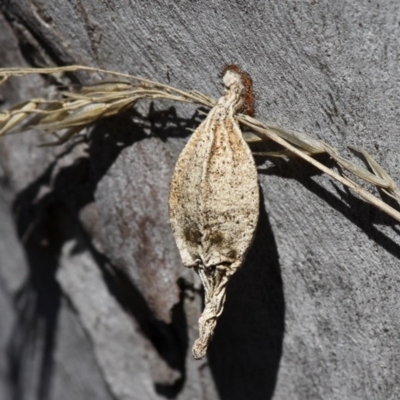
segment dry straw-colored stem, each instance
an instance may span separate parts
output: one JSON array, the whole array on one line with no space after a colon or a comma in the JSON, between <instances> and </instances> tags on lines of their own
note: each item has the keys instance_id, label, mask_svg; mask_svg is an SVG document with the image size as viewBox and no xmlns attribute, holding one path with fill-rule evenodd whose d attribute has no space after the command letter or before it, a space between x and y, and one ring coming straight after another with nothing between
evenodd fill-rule
<instances>
[{"instance_id":1,"label":"dry straw-colored stem","mask_svg":"<svg viewBox=\"0 0 400 400\"><path fill-rule=\"evenodd\" d=\"M64 132L60 139L50 145L62 144L77 134L88 125L100 119L126 111L141 99L163 99L196 104L211 108L216 104L215 100L197 91L184 91L165 84L127 74L91 67L74 65L65 67L47 68L16 68L0 69L0 86L12 77L20 77L32 74L51 74L67 72L86 71L102 74L118 79L120 82L102 82L92 85L84 86L75 92L61 92L62 98L55 100L31 99L0 113L0 136L14 131L37 127L52 134L63 129ZM317 154L327 153L342 169L375 186L396 200L400 201L400 192L392 178L365 150L354 149L365 158L372 172L351 162L340 155L337 150L325 143L302 133L264 123L240 113L238 119L240 123L250 129L253 133L246 133L245 137L248 142L271 140L282 146L284 151L264 154L268 156L290 157L294 155L303 159L352 190L363 199L400 222L400 213L396 210L348 177L337 173L312 157Z\"/></svg>"},{"instance_id":2,"label":"dry straw-colored stem","mask_svg":"<svg viewBox=\"0 0 400 400\"><path fill-rule=\"evenodd\" d=\"M283 139L271 130L261 124L259 124L257 120L247 116L241 116L239 119L243 124L254 130L254 131L266 136L270 139L281 145L292 152L294 154L308 162L320 170L356 192L361 197L365 200L391 216L400 222L400 213L396 210L364 189L358 184L347 177L339 175L329 168L308 155L308 154L300 150Z\"/></svg>"}]
</instances>

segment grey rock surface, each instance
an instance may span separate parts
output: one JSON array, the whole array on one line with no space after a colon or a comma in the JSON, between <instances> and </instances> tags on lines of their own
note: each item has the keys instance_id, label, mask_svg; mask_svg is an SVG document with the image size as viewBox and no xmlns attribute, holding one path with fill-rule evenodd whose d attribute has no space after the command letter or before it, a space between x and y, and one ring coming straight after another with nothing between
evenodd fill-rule
<instances>
[{"instance_id":1,"label":"grey rock surface","mask_svg":"<svg viewBox=\"0 0 400 400\"><path fill-rule=\"evenodd\" d=\"M197 321L202 305L198 279L183 268L169 228L167 208L168 183L178 154L201 118L194 107L161 102L143 105L135 112L98 123L85 138L58 148L38 148L45 139L33 131L0 139L0 352L0 399L223 399L397 399L400 388L400 244L398 224L300 160L257 160L263 201L256 240L242 269L233 278L228 289L226 306L206 360L194 362L189 350L197 334ZM399 120L400 98L400 5L396 0L363 2L353 0L271 1L182 1L0 0L0 66L84 64L126 72L219 97L221 86L218 76L225 63L236 63L252 75L256 91L256 116L262 120L307 133L326 141L350 158L349 146L366 148L400 183ZM2 108L27 98L53 94L57 80L36 76L8 82L1 90ZM100 77L81 73L68 76L75 82L89 82Z\"/></svg>"}]
</instances>

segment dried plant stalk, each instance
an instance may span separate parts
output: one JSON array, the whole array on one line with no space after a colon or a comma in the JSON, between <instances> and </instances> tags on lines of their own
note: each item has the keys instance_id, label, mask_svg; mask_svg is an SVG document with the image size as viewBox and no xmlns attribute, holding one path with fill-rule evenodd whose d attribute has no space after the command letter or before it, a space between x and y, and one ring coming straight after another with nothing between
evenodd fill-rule
<instances>
[{"instance_id":1,"label":"dried plant stalk","mask_svg":"<svg viewBox=\"0 0 400 400\"><path fill-rule=\"evenodd\" d=\"M185 92L163 84L125 74L88 67L69 66L67 67L35 69L29 68L22 68L0 69L0 85L6 81L11 76L23 76L35 73L47 74L83 70L106 73L109 75L131 80L128 82L100 82L96 84L81 87L76 92L66 91L61 91L61 99L51 101L43 99L32 99L0 113L0 136L7 133L17 126L21 130L37 127L48 133L53 133L60 130L69 129L58 141L49 143L49 145L59 145L70 139L85 127L102 118L122 113L134 105L140 99L165 99L175 101L195 103L208 107L215 106L215 100L203 94L196 92Z\"/></svg>"},{"instance_id":2,"label":"dried plant stalk","mask_svg":"<svg viewBox=\"0 0 400 400\"><path fill-rule=\"evenodd\" d=\"M232 67L225 72L224 81L226 92L192 136L178 159L172 179L170 189L169 205L171 225L184 266L194 269L199 275L205 289L205 308L199 322L199 338L193 346L193 354L196 359L204 357L218 319L224 308L226 286L230 277L240 267L253 240L259 213L259 193L256 166L250 150L243 138L237 120L236 115L240 109L249 107L245 101L246 94L253 91L242 83L247 77Z\"/></svg>"},{"instance_id":3,"label":"dried plant stalk","mask_svg":"<svg viewBox=\"0 0 400 400\"><path fill-rule=\"evenodd\" d=\"M281 145L295 155L303 159L313 165L320 170L351 189L366 201L373 205L400 222L400 213L392 207L367 191L348 177L337 174L331 169L327 167L310 156L308 151L304 151L300 148L293 145L279 136L277 132L266 125L248 116L238 116L239 121L260 135L262 140L268 138ZM365 178L370 176L370 172L358 166L353 167L351 162L346 160L338 155L337 151L330 146L320 141L319 141L327 153L331 155L334 160L345 169L370 183L374 183ZM378 187L385 188L387 193L396 200L400 199L399 191L391 177L383 169L366 151L367 161L370 165L374 165L376 169L380 171L380 183ZM322 153L319 151L314 154Z\"/></svg>"},{"instance_id":4,"label":"dried plant stalk","mask_svg":"<svg viewBox=\"0 0 400 400\"><path fill-rule=\"evenodd\" d=\"M0 113L0 136L16 129L26 129L37 126L47 132L52 133L60 129L67 129L59 140L49 144L54 145L61 144L70 139L88 125L102 118L123 112L141 99L166 99L197 104L211 108L216 104L215 100L197 91L186 92L161 83L122 73L84 66L74 65L65 67L47 68L20 68L0 69L0 86L11 77L33 74L49 74L82 70L105 74L125 80L125 82L103 83L82 87L79 93L61 92L65 97L58 100L32 99ZM316 154L327 153L346 171L379 188L384 192L398 201L400 200L400 192L393 180L385 170L364 150L357 151L364 156L373 173L357 165L343 157L329 145L302 133L258 121L240 113L237 118L241 124L252 130L253 134L246 132L245 137L248 142L272 140L283 146L283 151L265 154L271 156L295 156L300 157L356 192L362 198L380 209L400 222L400 213L349 178L338 174L311 157Z\"/></svg>"}]
</instances>

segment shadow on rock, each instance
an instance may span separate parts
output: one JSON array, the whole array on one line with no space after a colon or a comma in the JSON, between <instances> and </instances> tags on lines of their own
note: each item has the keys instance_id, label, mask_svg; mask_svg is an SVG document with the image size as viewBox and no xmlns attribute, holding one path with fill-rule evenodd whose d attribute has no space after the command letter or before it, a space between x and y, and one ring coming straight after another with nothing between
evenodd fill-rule
<instances>
[{"instance_id":1,"label":"shadow on rock","mask_svg":"<svg viewBox=\"0 0 400 400\"><path fill-rule=\"evenodd\" d=\"M284 332L285 309L282 280L280 270L277 248L265 208L262 200L261 204L260 217L255 240L250 250L245 263L235 274L228 285L225 309L218 323L215 335L209 349L208 358L218 391L222 400L256 399L265 400L271 399L275 388L281 355Z\"/></svg>"},{"instance_id":2,"label":"shadow on rock","mask_svg":"<svg viewBox=\"0 0 400 400\"><path fill-rule=\"evenodd\" d=\"M18 234L25 249L29 267L29 272L27 280L15 298L15 305L18 315L7 353L9 378L12 385L13 400L24 398L28 392L30 397L42 400L48 399L52 382L54 351L62 291L56 279L59 256L64 243L79 236L86 238L85 250L89 249L102 270L105 282L116 299L138 322L143 333L150 341L158 353L171 368L179 372L180 379L172 383L155 386L158 392L168 398L173 398L179 393L185 381L185 357L187 349L187 329L181 302L172 312L172 324L167 324L156 320L140 292L127 277L107 262L107 258L94 249L77 216L84 206L94 201L94 193L98 183L124 148L152 136L157 136L165 127L172 136L185 137L198 123L198 113L189 119L179 119L172 108L160 114L151 109L150 116L143 117L134 112L135 123L130 113L101 121L94 127L88 140L87 156L80 156L66 167L59 166L64 157L69 157L79 141L65 145L65 149L39 178L18 194L13 205L14 218Z\"/></svg>"},{"instance_id":3,"label":"shadow on rock","mask_svg":"<svg viewBox=\"0 0 400 400\"><path fill-rule=\"evenodd\" d=\"M373 239L376 243L398 259L400 259L400 244L379 230L375 225L386 225L392 227L395 232L398 233L398 222L388 215L358 197L347 188L340 185L333 181L332 184L337 196L332 192L326 189L314 180L313 176L323 174L318 169L300 160L296 159L282 160L274 160L275 166L267 169L258 169L260 174L279 176L289 179L295 179L311 192L315 194L330 206L339 212L353 224L359 227L369 237ZM319 156L320 161L327 165L335 165L326 155ZM399 205L386 196L385 201L399 211Z\"/></svg>"}]
</instances>

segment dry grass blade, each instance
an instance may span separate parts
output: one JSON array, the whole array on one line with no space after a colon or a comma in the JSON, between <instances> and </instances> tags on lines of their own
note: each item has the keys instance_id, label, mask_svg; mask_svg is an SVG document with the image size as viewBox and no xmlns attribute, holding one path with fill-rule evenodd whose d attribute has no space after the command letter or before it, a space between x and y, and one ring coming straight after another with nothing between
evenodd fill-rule
<instances>
[{"instance_id":1,"label":"dry grass blade","mask_svg":"<svg viewBox=\"0 0 400 400\"><path fill-rule=\"evenodd\" d=\"M165 99L170 95L181 96L182 100L176 100L179 101L185 101L200 104L208 107L212 107L216 101L205 95L195 91L189 92L184 91L165 84L128 74L92 67L77 65L73 65L71 66L48 68L8 68L0 69L0 79L7 79L12 76L19 77L26 76L32 74L49 74L65 72L90 71L126 79L126 80L138 82L144 89L147 87L161 89L164 93Z\"/></svg>"},{"instance_id":2,"label":"dry grass blade","mask_svg":"<svg viewBox=\"0 0 400 400\"><path fill-rule=\"evenodd\" d=\"M132 86L130 83L126 82L113 82L105 81L103 82L102 82L86 85L80 88L80 92L83 94L96 93L109 93L124 92L129 91L129 90Z\"/></svg>"},{"instance_id":3,"label":"dry grass blade","mask_svg":"<svg viewBox=\"0 0 400 400\"><path fill-rule=\"evenodd\" d=\"M374 185L378 187L388 189L388 182L380 177L371 173L367 170L353 163L339 155L339 154L335 149L330 146L325 144L325 149L328 154L342 167L365 181Z\"/></svg>"},{"instance_id":4,"label":"dry grass blade","mask_svg":"<svg viewBox=\"0 0 400 400\"><path fill-rule=\"evenodd\" d=\"M30 101L18 106L14 109L10 110L10 112L2 113L0 121L1 125L0 126L0 136L14 127L21 123L29 114L28 112L35 110L37 106L36 102Z\"/></svg>"},{"instance_id":5,"label":"dry grass blade","mask_svg":"<svg viewBox=\"0 0 400 400\"><path fill-rule=\"evenodd\" d=\"M74 71L81 69L107 73L111 75L115 75L133 80L133 82L115 82L105 81L81 87L74 92L68 91L60 92L62 99L51 102L40 99L31 100L29 104L25 103L0 114L0 135L7 133L17 126L24 129L35 126L50 133L69 128L86 126L102 118L121 113L133 105L139 99L168 99L174 101L197 103L207 106L212 105L214 100L196 92L189 93L158 83L125 74L85 67L72 66L67 67L44 69L6 69L0 70L0 76L6 79L13 75L21 76L33 73L48 73Z\"/></svg>"},{"instance_id":6,"label":"dry grass blade","mask_svg":"<svg viewBox=\"0 0 400 400\"><path fill-rule=\"evenodd\" d=\"M368 183L372 184L381 189L391 197L400 202L400 193L394 181L389 175L373 158L369 153L362 149L352 149L363 155L374 173L372 173L364 168L355 164L341 156L335 148L319 140L313 139L304 134L267 124L263 124L264 128L276 133L280 137L300 150L304 153L310 155L325 153L329 154L342 168L360 178ZM259 155L273 157L293 157L294 153L287 149L286 150L271 152L256 152L255 155ZM256 142L265 139L264 137L258 137L258 140L252 133L246 133L249 142Z\"/></svg>"},{"instance_id":7,"label":"dry grass blade","mask_svg":"<svg viewBox=\"0 0 400 400\"><path fill-rule=\"evenodd\" d=\"M211 108L216 104L216 100L197 91L185 91L157 82L127 74L90 67L74 65L65 67L49 68L20 68L0 69L0 86L12 76L23 76L31 74L50 74L63 72L88 71L107 75L122 81L104 81L81 87L74 91L61 92L62 98L55 100L33 99L0 113L0 136L16 129L26 129L35 126L51 133L61 130L66 130L58 140L48 145L58 145L64 143L79 132L86 126L102 118L120 113L128 109L141 99L162 99L196 104ZM289 157L294 155L305 160L344 185L352 189L362 198L380 209L400 222L400 213L367 191L358 184L346 176L340 175L311 157L316 154L327 153L344 170L369 183L374 185L396 200L400 201L400 192L392 178L365 150L357 150L366 160L372 172L351 162L340 155L337 150L325 143L302 133L260 122L250 117L240 114L238 118L240 122L251 130L244 133L245 140L250 143L266 140L272 140L282 146L284 150L259 154L277 157Z\"/></svg>"},{"instance_id":8,"label":"dry grass blade","mask_svg":"<svg viewBox=\"0 0 400 400\"><path fill-rule=\"evenodd\" d=\"M270 131L276 133L280 137L308 154L312 155L319 154L325 152L324 144L320 141L302 133L268 124L263 125Z\"/></svg>"},{"instance_id":9,"label":"dry grass blade","mask_svg":"<svg viewBox=\"0 0 400 400\"><path fill-rule=\"evenodd\" d=\"M80 126L89 124L93 121L100 119L107 109L106 105L101 103L93 104L89 102L81 106L77 109L72 112L66 117L56 122L48 124L48 123L38 125L38 128L43 129L49 132L55 132L66 128Z\"/></svg>"},{"instance_id":10,"label":"dry grass blade","mask_svg":"<svg viewBox=\"0 0 400 400\"><path fill-rule=\"evenodd\" d=\"M276 133L269 129L267 125L265 125L254 119L248 116L240 115L239 119L241 123L259 133L261 137L265 137L279 144L299 157L305 160L320 170L354 191L362 198L394 218L395 219L400 222L400 213L396 210L364 189L355 182L348 178L340 175L336 173L304 152L300 150L282 138Z\"/></svg>"},{"instance_id":11,"label":"dry grass blade","mask_svg":"<svg viewBox=\"0 0 400 400\"><path fill-rule=\"evenodd\" d=\"M380 186L384 192L395 200L400 201L400 192L396 185L394 181L390 176L379 164L366 150L362 149L358 149L350 147L353 150L363 155L363 156L367 162L371 169L375 174L378 178L379 177L385 184Z\"/></svg>"}]
</instances>

